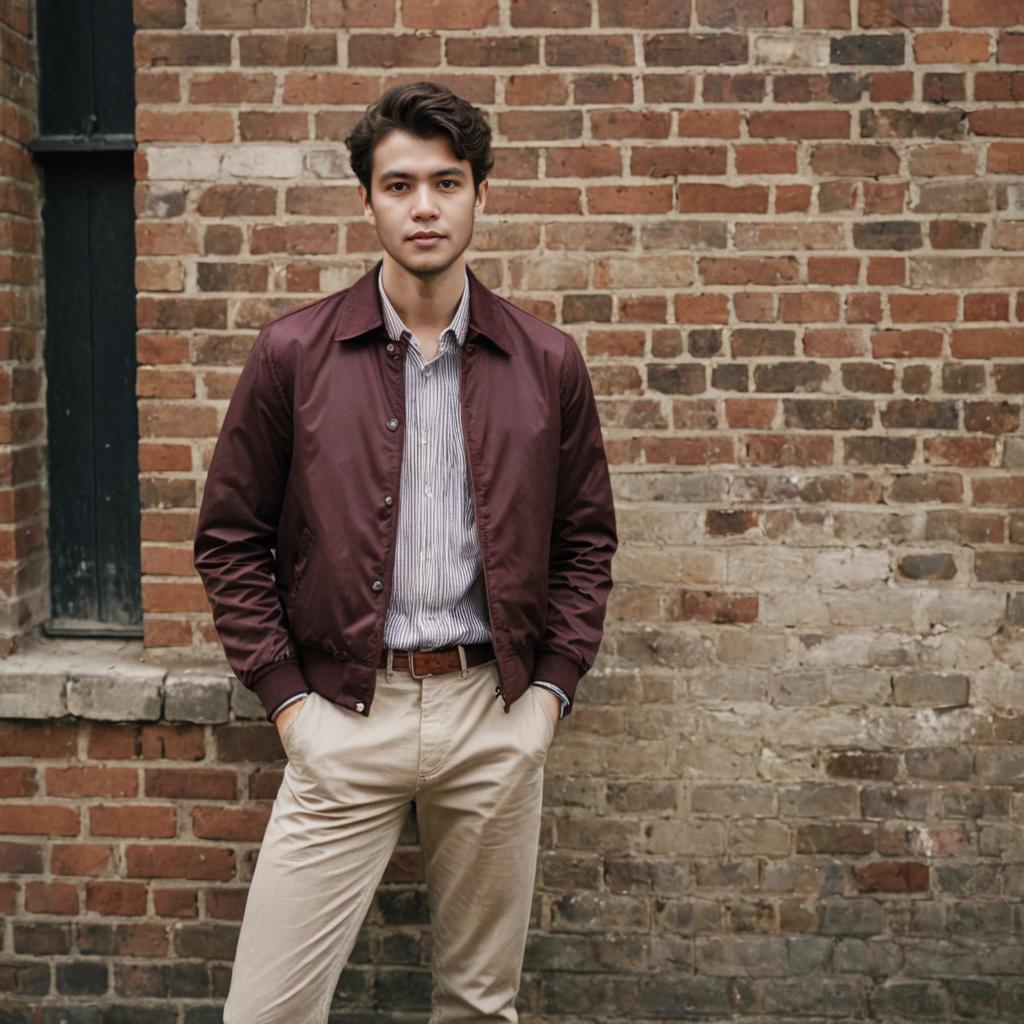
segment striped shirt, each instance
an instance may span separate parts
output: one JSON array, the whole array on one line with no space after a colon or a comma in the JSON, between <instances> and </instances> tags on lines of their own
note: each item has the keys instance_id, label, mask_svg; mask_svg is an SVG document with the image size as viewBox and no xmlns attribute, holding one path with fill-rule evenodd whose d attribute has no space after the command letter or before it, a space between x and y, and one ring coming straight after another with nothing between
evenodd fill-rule
<instances>
[{"instance_id":1,"label":"striped shirt","mask_svg":"<svg viewBox=\"0 0 1024 1024\"><path fill-rule=\"evenodd\" d=\"M393 585L384 630L385 647L406 650L442 648L490 641L491 633L461 422L459 368L469 320L469 287L468 274L455 315L440 336L437 353L426 361L418 339L406 326L383 290L382 269L377 276L386 332L391 341L408 341L405 369L405 428ZM570 699L557 685L537 679L532 683L550 690L561 699L563 715ZM285 705L304 696L300 693L289 697L275 708L272 717Z\"/></svg>"}]
</instances>

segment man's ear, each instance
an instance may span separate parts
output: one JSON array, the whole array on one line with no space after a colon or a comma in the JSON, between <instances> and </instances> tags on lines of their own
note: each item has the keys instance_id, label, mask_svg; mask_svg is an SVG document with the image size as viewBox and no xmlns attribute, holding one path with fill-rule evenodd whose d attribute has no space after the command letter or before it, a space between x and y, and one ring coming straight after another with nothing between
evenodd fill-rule
<instances>
[{"instance_id":1,"label":"man's ear","mask_svg":"<svg viewBox=\"0 0 1024 1024\"><path fill-rule=\"evenodd\" d=\"M357 192L363 209L364 215L370 224L375 226L375 219L373 210L369 200L369 195L364 187L361 184L357 186Z\"/></svg>"},{"instance_id":2,"label":"man's ear","mask_svg":"<svg viewBox=\"0 0 1024 1024\"><path fill-rule=\"evenodd\" d=\"M474 216L480 215L484 210L488 188L489 180L485 178L479 184L476 197L474 211Z\"/></svg>"}]
</instances>

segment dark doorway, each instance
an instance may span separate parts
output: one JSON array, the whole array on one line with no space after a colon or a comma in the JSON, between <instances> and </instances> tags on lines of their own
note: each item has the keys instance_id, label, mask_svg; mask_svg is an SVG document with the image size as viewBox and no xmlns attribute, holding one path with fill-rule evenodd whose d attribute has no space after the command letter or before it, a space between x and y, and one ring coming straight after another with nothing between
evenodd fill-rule
<instances>
[{"instance_id":1,"label":"dark doorway","mask_svg":"<svg viewBox=\"0 0 1024 1024\"><path fill-rule=\"evenodd\" d=\"M38 0L37 25L40 73L40 134L30 145L44 181L44 265L46 304L45 362L47 379L50 580L52 615L44 630L51 635L141 635L140 513L138 488L134 268L134 78L132 0Z\"/></svg>"}]
</instances>

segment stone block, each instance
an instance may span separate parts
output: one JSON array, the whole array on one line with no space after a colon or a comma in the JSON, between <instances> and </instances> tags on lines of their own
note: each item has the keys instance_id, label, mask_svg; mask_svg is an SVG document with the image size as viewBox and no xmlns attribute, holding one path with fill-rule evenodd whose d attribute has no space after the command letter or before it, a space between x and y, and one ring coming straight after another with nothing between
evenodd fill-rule
<instances>
[{"instance_id":1,"label":"stone block","mask_svg":"<svg viewBox=\"0 0 1024 1024\"><path fill-rule=\"evenodd\" d=\"M224 675L214 675L198 670L170 670L165 680L164 717L170 721L183 721L210 724L228 721L230 716L230 700L233 677Z\"/></svg>"},{"instance_id":2,"label":"stone block","mask_svg":"<svg viewBox=\"0 0 1024 1024\"><path fill-rule=\"evenodd\" d=\"M26 718L39 719L61 717L67 713L66 694L67 675L62 671L54 672L10 671L0 668L0 718Z\"/></svg>"},{"instance_id":3,"label":"stone block","mask_svg":"<svg viewBox=\"0 0 1024 1024\"><path fill-rule=\"evenodd\" d=\"M155 667L113 667L109 673L97 672L70 673L67 686L67 706L70 714L92 719L120 721L131 720L155 721L162 717L163 683L166 669Z\"/></svg>"}]
</instances>

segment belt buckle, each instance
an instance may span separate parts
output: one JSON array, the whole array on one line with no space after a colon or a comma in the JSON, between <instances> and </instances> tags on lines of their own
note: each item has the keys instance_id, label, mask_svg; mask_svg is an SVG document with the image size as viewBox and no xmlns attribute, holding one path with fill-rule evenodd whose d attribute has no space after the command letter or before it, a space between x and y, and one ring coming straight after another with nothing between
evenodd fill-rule
<instances>
[{"instance_id":1,"label":"belt buckle","mask_svg":"<svg viewBox=\"0 0 1024 1024\"><path fill-rule=\"evenodd\" d=\"M418 680L432 676L434 672L429 672L423 675L417 675L415 671L414 660L415 651L410 650L408 653L408 670L411 677Z\"/></svg>"}]
</instances>

